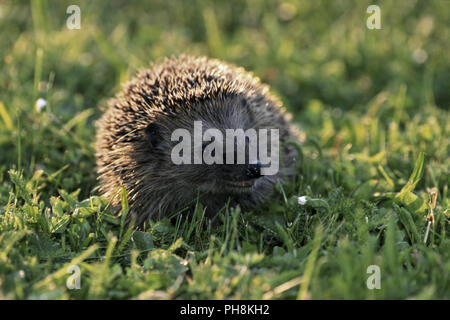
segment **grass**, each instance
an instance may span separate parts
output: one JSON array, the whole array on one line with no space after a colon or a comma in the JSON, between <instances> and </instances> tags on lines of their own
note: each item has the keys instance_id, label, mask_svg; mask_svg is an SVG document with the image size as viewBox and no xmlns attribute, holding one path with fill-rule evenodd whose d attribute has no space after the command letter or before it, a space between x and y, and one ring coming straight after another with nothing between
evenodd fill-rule
<instances>
[{"instance_id":1,"label":"grass","mask_svg":"<svg viewBox=\"0 0 450 320\"><path fill-rule=\"evenodd\" d=\"M381 6L382 30L366 29L368 1L261 2L257 1L153 1L146 5L132 1L77 1L81 9L81 30L66 29L68 1L20 0L0 3L0 274L0 299L225 299L394 299L450 299L450 201L449 197L450 161L450 62L448 58L450 33L449 1L373 1ZM93 145L94 123L101 113L100 108L136 70L167 55L185 53L218 57L253 71L277 93L307 136L306 144L298 147L301 157L294 180L279 187L268 205L254 212L223 210L220 214L223 224L211 231L199 202L189 221L178 218L153 222L146 231L135 231L122 223L127 211L126 193L122 194L122 216L115 215L97 193ZM371 264L381 268L381 289L370 290L366 285ZM81 289L68 290L69 266L80 266ZM45 99L47 105L41 110L34 105L39 98ZM298 204L299 195L307 199L304 205Z\"/></svg>"}]
</instances>

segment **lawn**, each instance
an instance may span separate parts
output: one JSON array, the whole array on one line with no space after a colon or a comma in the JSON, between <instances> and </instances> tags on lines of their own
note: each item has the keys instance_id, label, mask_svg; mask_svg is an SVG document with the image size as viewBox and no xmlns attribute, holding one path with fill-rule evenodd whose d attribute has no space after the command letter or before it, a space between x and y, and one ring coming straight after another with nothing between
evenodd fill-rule
<instances>
[{"instance_id":1,"label":"lawn","mask_svg":"<svg viewBox=\"0 0 450 320\"><path fill-rule=\"evenodd\" d=\"M81 29L68 29L66 22L70 15L65 11L72 1L4 0L0 6L0 299L384 299L450 299L450 58L450 1L424 1L222 1L77 1L81 14ZM101 114L101 106L139 69L166 56L183 53L211 56L245 67L271 86L307 137L304 145L297 145L300 156L294 180L278 186L271 200L262 208L249 212L226 208L219 213L223 223L212 230L199 201L187 221L180 216L151 223L148 229L137 231L123 223L129 207L123 191L121 215L111 211L108 200L98 196L94 152L95 121ZM368 29L366 8L372 4L380 5L381 29Z\"/></svg>"}]
</instances>

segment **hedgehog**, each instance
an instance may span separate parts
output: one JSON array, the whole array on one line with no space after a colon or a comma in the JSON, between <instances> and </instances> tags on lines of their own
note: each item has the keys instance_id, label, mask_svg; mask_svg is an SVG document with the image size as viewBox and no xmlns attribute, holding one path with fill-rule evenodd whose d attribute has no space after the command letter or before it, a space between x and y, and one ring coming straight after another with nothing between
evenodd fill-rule
<instances>
[{"instance_id":1,"label":"hedgehog","mask_svg":"<svg viewBox=\"0 0 450 320\"><path fill-rule=\"evenodd\" d=\"M96 123L97 131L95 144L97 169L99 180L99 192L110 200L114 208L120 206L120 190L126 189L130 209L126 220L132 219L136 227L142 227L151 221L168 217L184 208L190 208L199 200L202 204L207 216L214 221L218 212L227 205L234 207L239 206L243 211L251 210L263 204L274 192L276 184L284 181L293 175L297 156L295 147L289 141L301 141L300 131L291 124L291 117L277 97L269 92L269 87L261 82L257 77L241 68L217 59L183 55L176 57L166 58L161 62L142 70L122 87L121 91L109 100L102 116ZM232 153L229 159L212 163L175 162L173 158L175 148L180 141L173 138L173 132L180 129L195 136L195 123L202 123L202 133L211 128L225 135L228 130L278 130L279 148L269 152L280 157L279 169L276 173L263 175L265 164L258 160L258 153L250 159L248 146L250 142L247 136L239 142L237 138L230 145L235 147L222 150L222 156L218 150L216 156L224 158ZM203 140L191 151L183 149L181 153L188 158L200 149L200 155L209 145ZM244 150L244 160L237 162L236 150ZM264 147L262 142L257 149Z\"/></svg>"}]
</instances>

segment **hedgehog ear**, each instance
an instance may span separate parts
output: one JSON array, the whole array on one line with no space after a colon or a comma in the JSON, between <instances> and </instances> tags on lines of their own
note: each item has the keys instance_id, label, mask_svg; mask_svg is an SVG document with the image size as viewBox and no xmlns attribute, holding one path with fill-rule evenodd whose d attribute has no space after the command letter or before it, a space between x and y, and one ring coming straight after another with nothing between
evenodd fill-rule
<instances>
[{"instance_id":1,"label":"hedgehog ear","mask_svg":"<svg viewBox=\"0 0 450 320\"><path fill-rule=\"evenodd\" d=\"M161 129L159 125L155 123L151 123L145 130L146 137L147 141L152 148L155 148L159 143L162 140Z\"/></svg>"}]
</instances>

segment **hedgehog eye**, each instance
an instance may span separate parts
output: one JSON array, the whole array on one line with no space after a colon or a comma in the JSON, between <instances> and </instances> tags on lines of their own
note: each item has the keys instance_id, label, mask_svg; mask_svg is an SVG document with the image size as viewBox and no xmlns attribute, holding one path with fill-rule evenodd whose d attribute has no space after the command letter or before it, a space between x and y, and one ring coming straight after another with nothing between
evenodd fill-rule
<instances>
[{"instance_id":1,"label":"hedgehog eye","mask_svg":"<svg viewBox=\"0 0 450 320\"><path fill-rule=\"evenodd\" d=\"M207 146L211 144L213 142L206 142L208 143L203 143L202 146L202 154L203 154ZM215 149L213 149L211 153L211 156L214 157L215 157Z\"/></svg>"},{"instance_id":2,"label":"hedgehog eye","mask_svg":"<svg viewBox=\"0 0 450 320\"><path fill-rule=\"evenodd\" d=\"M159 126L155 123L151 123L145 130L145 132L147 140L151 147L155 147L158 145L162 138Z\"/></svg>"}]
</instances>

